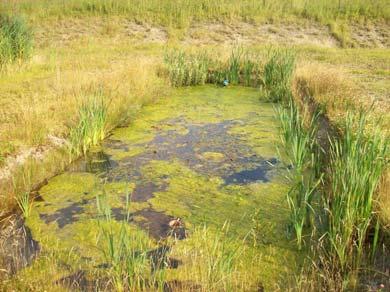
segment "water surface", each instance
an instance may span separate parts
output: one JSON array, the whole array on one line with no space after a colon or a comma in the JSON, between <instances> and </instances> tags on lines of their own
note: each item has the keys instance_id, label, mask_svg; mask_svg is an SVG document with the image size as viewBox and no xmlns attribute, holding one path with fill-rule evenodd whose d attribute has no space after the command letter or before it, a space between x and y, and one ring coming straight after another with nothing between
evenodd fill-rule
<instances>
[{"instance_id":1,"label":"water surface","mask_svg":"<svg viewBox=\"0 0 390 292\"><path fill-rule=\"evenodd\" d=\"M184 281L186 276L180 272L186 264L180 253L181 249L192 244L199 226L204 226L216 231L229 224L228 236L235 242L247 245L247 252L242 259L242 274L248 273L248 283L260 283L258 287L273 288L285 286L285 276L296 270L296 246L286 238L286 225L288 221L288 211L285 198L288 187L284 178L286 167L278 159L276 148L278 124L274 117L273 105L258 101L258 90L243 88L221 88L210 86L193 88L179 89L169 98L152 105L145 106L137 117L126 127L116 129L99 147L95 147L86 157L73 163L66 172L53 178L39 191L42 201L36 202L28 224L32 231L35 239L39 241L47 254L55 255L55 276L69 277L73 273L96 274L107 265L99 247L99 214L96 203L96 196L104 196L111 208L111 217L118 222L127 221L128 227L140 236L151 241L151 250L159 249L174 236L177 266L171 268L170 278ZM41 257L35 264L24 271L27 278L30 272L35 277L45 276L49 269ZM181 217L186 226L173 230L169 225L170 220Z\"/></svg>"}]
</instances>

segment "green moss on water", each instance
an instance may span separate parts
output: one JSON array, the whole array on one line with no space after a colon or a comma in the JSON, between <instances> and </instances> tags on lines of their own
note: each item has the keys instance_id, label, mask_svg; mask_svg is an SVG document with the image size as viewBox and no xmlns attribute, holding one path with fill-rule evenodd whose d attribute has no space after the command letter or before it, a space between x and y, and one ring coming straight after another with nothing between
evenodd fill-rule
<instances>
[{"instance_id":1,"label":"green moss on water","mask_svg":"<svg viewBox=\"0 0 390 292\"><path fill-rule=\"evenodd\" d=\"M105 261L103 251L107 248L102 240L102 230L107 228L118 234L124 223L113 220L104 223L98 215L96 197L104 197L107 204L121 215L151 208L171 216L182 217L188 230L188 238L174 244L172 254L185 263L176 270L169 270L168 279L190 280L204 281L203 269L211 258L207 258L208 246L215 241L222 229L224 233L222 252L230 253L240 247L240 256L235 259L236 270L232 282L248 284L249 289L255 289L260 281L266 290L287 287L283 283L283 279L297 271L302 257L297 251L294 243L287 239L286 234L289 212L285 197L289 187L283 177L283 173L276 168L271 171L272 181L265 183L253 183L242 185L227 185L223 179L212 172L202 173L200 165L191 165L179 158L172 160L153 160L151 156L145 160L147 151L159 151L155 145L150 146L150 142L160 135L167 137L172 133L184 136L189 133L188 125L205 125L230 122L227 134L238 138L235 146L245 147L244 155L255 154L266 159L276 157L277 125L273 115L273 105L259 102L259 92L254 89L236 87L220 88L213 86L178 89L169 100L146 106L128 127L116 129L110 138L125 143L128 149L98 148L95 152L104 151L113 160L119 162L140 156L144 164L137 179L126 181L126 170L135 164L125 164L119 174L120 180L107 180L96 174L67 172L50 180L48 185L41 189L40 193L44 201L35 203L32 213L27 222L35 239L41 243L44 256L22 272L22 276L29 280L37 269L36 279L43 279L45 273L57 277L64 276L78 269L86 270L90 276L106 275L104 271L93 268ZM226 163L220 168L229 167L229 154L222 151L208 151L206 144L201 142L193 148L200 163ZM148 202L132 202L126 207L126 197L130 198L137 184L151 182L161 187ZM72 219L61 228L56 221L46 223L45 218L73 205L81 207L83 211L72 213ZM142 216L133 216L133 223L125 223L127 231L136 237L139 243L149 241L147 249L155 246L145 232L134 224L145 220ZM174 146L178 149L187 147L182 141ZM234 165L234 171L244 170L243 165ZM203 250L194 261L194 250ZM207 224L207 233L201 228ZM249 163L246 167L257 167Z\"/></svg>"},{"instance_id":2,"label":"green moss on water","mask_svg":"<svg viewBox=\"0 0 390 292\"><path fill-rule=\"evenodd\" d=\"M132 147L128 150L119 149L107 148L105 149L105 153L109 155L111 159L116 161L119 160L132 157L140 154L144 152L144 147L139 146L136 146Z\"/></svg>"},{"instance_id":3,"label":"green moss on water","mask_svg":"<svg viewBox=\"0 0 390 292\"><path fill-rule=\"evenodd\" d=\"M207 160L223 160L225 156L224 155L224 154L217 152L204 152L203 154L202 152L202 157Z\"/></svg>"}]
</instances>

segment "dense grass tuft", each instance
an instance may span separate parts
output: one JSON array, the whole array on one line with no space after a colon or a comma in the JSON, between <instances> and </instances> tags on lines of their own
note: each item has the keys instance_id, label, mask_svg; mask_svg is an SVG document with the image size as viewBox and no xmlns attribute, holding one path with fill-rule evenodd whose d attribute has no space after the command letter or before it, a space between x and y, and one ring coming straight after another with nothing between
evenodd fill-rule
<instances>
[{"instance_id":1,"label":"dense grass tuft","mask_svg":"<svg viewBox=\"0 0 390 292\"><path fill-rule=\"evenodd\" d=\"M5 67L8 64L15 62L15 61L28 59L31 55L32 49L32 33L31 29L27 26L23 19L19 17L13 17L5 15L0 15L0 69Z\"/></svg>"},{"instance_id":2,"label":"dense grass tuft","mask_svg":"<svg viewBox=\"0 0 390 292\"><path fill-rule=\"evenodd\" d=\"M284 156L287 156L288 164L292 167L287 174L292 186L287 195L287 201L291 212L290 223L296 237L298 248L301 249L304 242L304 228L311 226L313 212L312 203L314 197L318 189L322 176L315 173L315 169L319 161L319 149L316 144L317 120L318 115L314 115L305 123L297 106L292 99L286 106L279 106L277 109L277 115L281 123L280 133L282 145L285 150Z\"/></svg>"},{"instance_id":3,"label":"dense grass tuft","mask_svg":"<svg viewBox=\"0 0 390 292\"><path fill-rule=\"evenodd\" d=\"M291 89L291 83L295 65L295 55L291 51L287 50L274 50L270 52L270 57L264 68L263 86L264 96L268 101L275 102L289 102L292 96Z\"/></svg>"},{"instance_id":4,"label":"dense grass tuft","mask_svg":"<svg viewBox=\"0 0 390 292\"><path fill-rule=\"evenodd\" d=\"M187 53L183 51L171 51L165 55L164 59L168 69L169 78L171 85L177 87L181 86L200 85L204 84L207 80L208 69L210 61L208 56L205 52L195 53Z\"/></svg>"},{"instance_id":5,"label":"dense grass tuft","mask_svg":"<svg viewBox=\"0 0 390 292\"><path fill-rule=\"evenodd\" d=\"M206 83L221 84L226 80L233 85L242 85L256 87L261 83L260 64L256 60L258 56L255 54L251 54L239 46L232 48L229 57L224 61L219 59L219 56L215 56L212 52L206 51L191 53L187 53L184 51L172 51L167 53L164 59L170 82L174 86L178 87L180 86L201 85Z\"/></svg>"},{"instance_id":6,"label":"dense grass tuft","mask_svg":"<svg viewBox=\"0 0 390 292\"><path fill-rule=\"evenodd\" d=\"M324 206L328 212L328 233L329 247L335 256L340 269L344 272L357 271L360 267L364 248L367 242L369 228L375 225L375 215L373 207L375 194L381 177L387 164L386 155L388 141L384 139L379 130L369 133L365 132L366 118L365 113L361 113L357 116L348 113L342 128L343 136L338 140L333 140L331 144L331 161L328 174L330 187L330 194ZM374 236L370 244L375 250L377 236ZM376 227L375 233L379 231Z\"/></svg>"},{"instance_id":7,"label":"dense grass tuft","mask_svg":"<svg viewBox=\"0 0 390 292\"><path fill-rule=\"evenodd\" d=\"M71 155L79 156L81 154L85 154L90 146L97 145L97 143L104 139L107 133L107 120L108 102L105 95L100 91L87 97L83 100L79 110L78 119L78 123L70 129L69 137L70 145L70 151Z\"/></svg>"}]
</instances>

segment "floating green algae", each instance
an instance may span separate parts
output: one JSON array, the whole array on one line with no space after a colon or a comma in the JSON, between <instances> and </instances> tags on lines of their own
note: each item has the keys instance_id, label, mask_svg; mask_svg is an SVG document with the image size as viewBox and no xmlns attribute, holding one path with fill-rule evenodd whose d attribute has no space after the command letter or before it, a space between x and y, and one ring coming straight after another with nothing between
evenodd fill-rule
<instances>
[{"instance_id":1,"label":"floating green algae","mask_svg":"<svg viewBox=\"0 0 390 292\"><path fill-rule=\"evenodd\" d=\"M149 248L154 248L158 244L156 238L147 237L153 227L156 234L161 234L164 242L173 243L171 254L183 262L177 269L169 269L166 280L191 281L191 275L199 274L198 283L208 288L201 270L210 258L204 255L220 231L224 229L224 252L229 253L240 247L240 256L235 259L234 272L230 289L246 290L257 289L259 284L267 290L286 287L285 279L299 268L301 254L296 251L294 244L287 239L286 230L289 214L285 198L289 188L284 178L286 167L278 158L275 146L278 133L278 127L271 104L259 102L259 90L239 87L221 88L212 86L179 89L168 99L144 107L138 116L126 127L114 130L111 136L96 149L97 158L82 159L66 172L50 180L48 184L39 191L42 201L34 203L32 214L27 221L35 239L40 242L42 249L41 257L31 266L22 271L24 277L29 278L38 267L43 278L44 270L57 279L77 270L84 270L90 279L107 276L108 271L99 267L107 262L104 256L105 244L102 244L102 230L111 226L118 235L124 220L129 232L142 239L150 240ZM174 240L165 233L169 229L168 222L177 216L184 220L188 238L178 241ZM110 221L104 221L96 198L111 207ZM191 262L194 249L204 250L197 261ZM207 237L202 244L200 238ZM207 232L202 228L207 225Z\"/></svg>"}]
</instances>

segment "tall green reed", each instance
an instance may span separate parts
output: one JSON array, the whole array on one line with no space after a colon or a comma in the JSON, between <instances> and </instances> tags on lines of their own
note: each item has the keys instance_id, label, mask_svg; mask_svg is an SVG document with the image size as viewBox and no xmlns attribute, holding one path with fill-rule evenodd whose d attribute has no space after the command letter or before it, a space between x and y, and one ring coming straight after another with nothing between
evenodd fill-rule
<instances>
[{"instance_id":1,"label":"tall green reed","mask_svg":"<svg viewBox=\"0 0 390 292\"><path fill-rule=\"evenodd\" d=\"M223 80L228 80L230 84L236 85L241 84L248 86L252 86L256 87L260 82L260 67L256 59L257 55L251 55L240 46L236 46L232 48L229 58L225 62L221 62L209 52L204 51L193 53L188 53L184 51L172 51L166 54L164 59L168 73L169 79L172 85L177 87L181 86L200 85L207 83L222 84Z\"/></svg>"},{"instance_id":2,"label":"tall green reed","mask_svg":"<svg viewBox=\"0 0 390 292\"><path fill-rule=\"evenodd\" d=\"M140 291L161 290L165 282L165 275L164 271L159 271L151 270L151 265L148 255L148 251L151 245L150 240L144 235L136 230L129 229L130 215L129 210L122 221L118 223L112 216L112 212L107 195L104 193L97 197L97 208L100 215L99 227L100 231L100 236L98 241L99 247L103 255L105 261L110 267L107 274L118 291ZM130 199L129 192L127 192L126 199L126 206L125 211L130 209Z\"/></svg>"},{"instance_id":3,"label":"tall green reed","mask_svg":"<svg viewBox=\"0 0 390 292\"><path fill-rule=\"evenodd\" d=\"M210 61L208 56L205 52L191 53L187 53L182 50L178 51L172 51L165 54L164 60L168 70L169 79L172 85L176 87L184 86L197 85L201 85L206 83L208 74L208 69Z\"/></svg>"},{"instance_id":4,"label":"tall green reed","mask_svg":"<svg viewBox=\"0 0 390 292\"><path fill-rule=\"evenodd\" d=\"M311 216L314 212L312 205L313 198L321 181L321 176L317 177L313 171L318 163L318 148L316 147L317 119L318 115L314 115L305 122L300 113L297 106L291 98L287 105L280 105L277 109L277 115L281 123L280 131L281 143L285 151L283 156L287 158L290 168L288 172L288 177L292 185L287 195L287 201L291 212L290 218L291 226L295 232L298 248L301 249L303 244L304 226L310 226L312 220Z\"/></svg>"},{"instance_id":5,"label":"tall green reed","mask_svg":"<svg viewBox=\"0 0 390 292\"><path fill-rule=\"evenodd\" d=\"M0 69L4 68L7 65L16 61L21 60L26 60L31 56L33 44L32 43L32 32L23 19L19 17L14 16L0 15Z\"/></svg>"},{"instance_id":6,"label":"tall green reed","mask_svg":"<svg viewBox=\"0 0 390 292\"><path fill-rule=\"evenodd\" d=\"M229 236L229 224L225 223L223 227L215 229L205 226L201 226L195 227L191 235L189 246L185 247L180 253L190 261L183 267L185 274L190 276L196 283L201 285L201 291L234 291L237 279L235 274L238 268L240 257L244 251L245 245L232 240Z\"/></svg>"},{"instance_id":7,"label":"tall green reed","mask_svg":"<svg viewBox=\"0 0 390 292\"><path fill-rule=\"evenodd\" d=\"M272 102L289 102L292 96L291 91L291 84L292 76L294 71L295 63L295 55L291 51L287 50L273 50L269 52L270 56L264 67L264 74L262 88L265 99Z\"/></svg>"},{"instance_id":8,"label":"tall green reed","mask_svg":"<svg viewBox=\"0 0 390 292\"><path fill-rule=\"evenodd\" d=\"M382 174L387 165L386 155L388 140L384 138L378 129L370 132L365 131L366 121L366 114L361 112L356 116L350 113L346 117L342 126L343 134L340 139L332 139L330 152L331 160L328 172L328 179L331 192L325 201L325 207L328 213L327 237L329 241L330 248L335 256L340 270L345 273L358 270L361 264L364 248L367 243L369 229L376 225L373 205L375 192ZM377 233L371 243L373 249L376 245ZM377 226L374 233L378 232Z\"/></svg>"},{"instance_id":9,"label":"tall green reed","mask_svg":"<svg viewBox=\"0 0 390 292\"><path fill-rule=\"evenodd\" d=\"M78 114L78 123L70 129L69 137L70 145L70 154L76 156L86 153L90 146L97 145L100 141L104 139L107 133L107 113L109 104L105 95L100 90L98 92L85 98L81 103Z\"/></svg>"}]
</instances>

